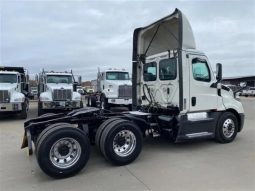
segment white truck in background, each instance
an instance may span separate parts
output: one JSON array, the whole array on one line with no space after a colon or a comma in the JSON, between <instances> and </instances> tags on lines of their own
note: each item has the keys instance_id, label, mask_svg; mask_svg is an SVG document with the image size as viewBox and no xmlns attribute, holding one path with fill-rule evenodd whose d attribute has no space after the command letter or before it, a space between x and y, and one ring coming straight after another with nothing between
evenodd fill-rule
<instances>
[{"instance_id":1,"label":"white truck in background","mask_svg":"<svg viewBox=\"0 0 255 191\"><path fill-rule=\"evenodd\" d=\"M23 67L0 67L0 115L5 114L17 114L19 118L24 119L26 119L29 106L29 98L28 100L29 93L28 89L29 91L28 77L27 73Z\"/></svg>"},{"instance_id":2,"label":"white truck in background","mask_svg":"<svg viewBox=\"0 0 255 191\"><path fill-rule=\"evenodd\" d=\"M249 96L253 96L254 98L255 94L255 87L248 87L242 91L242 96L248 97Z\"/></svg>"},{"instance_id":3,"label":"white truck in background","mask_svg":"<svg viewBox=\"0 0 255 191\"><path fill-rule=\"evenodd\" d=\"M78 79L79 77L78 83L76 82L72 72L56 72L52 71L48 72L43 70L36 78L36 80L38 83L38 93L39 97L38 104L38 114L39 116L45 113L53 112L58 111L70 110L75 109L82 108L83 104L81 94L77 92L77 88L78 84L81 84L81 78L79 75Z\"/></svg>"},{"instance_id":4,"label":"white truck in background","mask_svg":"<svg viewBox=\"0 0 255 191\"><path fill-rule=\"evenodd\" d=\"M38 87L30 87L30 92L31 94L30 99L34 99L37 98L38 94Z\"/></svg>"},{"instance_id":5,"label":"white truck in background","mask_svg":"<svg viewBox=\"0 0 255 191\"><path fill-rule=\"evenodd\" d=\"M100 107L104 109L109 109L114 106L125 106L129 108L129 110L132 110L132 83L128 72L123 69L114 69L110 68L110 69L100 72L100 70L98 71L97 78L96 93L89 96L88 99L88 106L96 107Z\"/></svg>"}]
</instances>

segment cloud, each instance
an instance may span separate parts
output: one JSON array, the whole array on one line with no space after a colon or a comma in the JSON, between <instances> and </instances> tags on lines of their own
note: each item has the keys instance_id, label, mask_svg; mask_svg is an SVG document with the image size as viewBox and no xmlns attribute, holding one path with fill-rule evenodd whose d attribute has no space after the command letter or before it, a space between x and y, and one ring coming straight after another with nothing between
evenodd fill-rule
<instances>
[{"instance_id":1,"label":"cloud","mask_svg":"<svg viewBox=\"0 0 255 191\"><path fill-rule=\"evenodd\" d=\"M101 10L94 9L90 9L86 11L87 14L94 17L102 17L104 15L103 12L99 11Z\"/></svg>"},{"instance_id":2,"label":"cloud","mask_svg":"<svg viewBox=\"0 0 255 191\"><path fill-rule=\"evenodd\" d=\"M84 80L90 80L96 78L97 67L104 68L117 67L126 68L131 72L132 40L133 30L138 27L145 26L164 16L168 15L173 12L176 7L183 11L189 20L194 31L197 47L207 54L213 66L218 62L223 62L225 76L235 76L240 74L247 75L255 74L255 59L254 55L255 49L254 45L255 39L254 19L255 15L254 6L254 1L250 1L246 3L242 1L191 1L173 1L170 3L166 1L86 1L80 0L70 1L0 1L0 8L1 24L0 33L0 65L25 66L32 74L37 73L43 68L54 70L62 70L73 69L74 73L82 75Z\"/></svg>"}]
</instances>

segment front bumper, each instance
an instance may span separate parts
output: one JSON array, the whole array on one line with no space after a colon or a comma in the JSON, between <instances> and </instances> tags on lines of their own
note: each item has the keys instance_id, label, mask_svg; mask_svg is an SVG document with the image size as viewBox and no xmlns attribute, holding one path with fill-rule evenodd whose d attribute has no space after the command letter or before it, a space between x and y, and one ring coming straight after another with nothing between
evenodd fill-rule
<instances>
[{"instance_id":1,"label":"front bumper","mask_svg":"<svg viewBox=\"0 0 255 191\"><path fill-rule=\"evenodd\" d=\"M69 110L79 108L81 107L81 101L54 101L52 102L42 102L42 109L68 109L66 110L71 109Z\"/></svg>"},{"instance_id":2,"label":"front bumper","mask_svg":"<svg viewBox=\"0 0 255 191\"><path fill-rule=\"evenodd\" d=\"M0 112L14 112L21 111L22 109L22 103L0 103Z\"/></svg>"},{"instance_id":3,"label":"front bumper","mask_svg":"<svg viewBox=\"0 0 255 191\"><path fill-rule=\"evenodd\" d=\"M245 114L243 113L239 113L240 121L238 133L239 132L243 129L244 124Z\"/></svg>"},{"instance_id":4,"label":"front bumper","mask_svg":"<svg viewBox=\"0 0 255 191\"><path fill-rule=\"evenodd\" d=\"M132 104L132 99L130 98L108 98L108 102L109 104L124 105L128 105Z\"/></svg>"}]
</instances>

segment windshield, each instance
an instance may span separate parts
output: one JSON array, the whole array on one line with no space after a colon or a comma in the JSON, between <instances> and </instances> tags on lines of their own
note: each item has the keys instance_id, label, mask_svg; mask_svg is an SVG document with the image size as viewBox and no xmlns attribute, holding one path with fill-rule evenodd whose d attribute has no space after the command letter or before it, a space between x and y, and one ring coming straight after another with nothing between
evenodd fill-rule
<instances>
[{"instance_id":1,"label":"windshield","mask_svg":"<svg viewBox=\"0 0 255 191\"><path fill-rule=\"evenodd\" d=\"M130 79L129 76L128 72L106 72L106 80L128 80Z\"/></svg>"},{"instance_id":2,"label":"windshield","mask_svg":"<svg viewBox=\"0 0 255 191\"><path fill-rule=\"evenodd\" d=\"M72 83L72 76L68 75L47 75L47 83Z\"/></svg>"},{"instance_id":3,"label":"windshield","mask_svg":"<svg viewBox=\"0 0 255 191\"><path fill-rule=\"evenodd\" d=\"M0 74L0 83L16 83L17 81L17 75L15 74Z\"/></svg>"}]
</instances>

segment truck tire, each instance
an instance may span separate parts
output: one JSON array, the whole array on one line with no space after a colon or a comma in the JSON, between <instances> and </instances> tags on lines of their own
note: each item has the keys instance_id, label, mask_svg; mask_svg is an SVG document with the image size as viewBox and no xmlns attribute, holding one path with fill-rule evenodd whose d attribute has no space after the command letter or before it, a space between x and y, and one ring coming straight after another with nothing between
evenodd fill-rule
<instances>
[{"instance_id":1,"label":"truck tire","mask_svg":"<svg viewBox=\"0 0 255 191\"><path fill-rule=\"evenodd\" d=\"M101 95L100 102L100 106L102 109L109 110L109 108L110 108L108 103L108 99L103 95L102 97Z\"/></svg>"},{"instance_id":2,"label":"truck tire","mask_svg":"<svg viewBox=\"0 0 255 191\"><path fill-rule=\"evenodd\" d=\"M218 142L223 143L228 143L232 142L235 138L237 134L238 126L238 122L236 117L233 113L229 112L224 112L220 117L218 121L215 133L215 138Z\"/></svg>"},{"instance_id":3,"label":"truck tire","mask_svg":"<svg viewBox=\"0 0 255 191\"><path fill-rule=\"evenodd\" d=\"M20 119L26 119L27 118L28 108L28 103L25 101L26 102L22 103L22 108L21 112L19 116Z\"/></svg>"},{"instance_id":4,"label":"truck tire","mask_svg":"<svg viewBox=\"0 0 255 191\"><path fill-rule=\"evenodd\" d=\"M86 164L89 158L90 152L89 138L79 129L66 125L61 125L51 129L45 133L40 142L37 146L37 160L40 167L46 174L52 177L56 178L60 178L69 177L79 172Z\"/></svg>"},{"instance_id":5,"label":"truck tire","mask_svg":"<svg viewBox=\"0 0 255 191\"><path fill-rule=\"evenodd\" d=\"M129 111L132 111L133 107L132 109L132 105L133 104L129 105L128 106Z\"/></svg>"},{"instance_id":6,"label":"truck tire","mask_svg":"<svg viewBox=\"0 0 255 191\"><path fill-rule=\"evenodd\" d=\"M44 110L42 108L42 102L38 101L38 116L40 116L44 114Z\"/></svg>"},{"instance_id":7,"label":"truck tire","mask_svg":"<svg viewBox=\"0 0 255 191\"><path fill-rule=\"evenodd\" d=\"M102 123L99 127L96 132L95 141L96 146L97 146L101 153L100 145L100 142L102 134L102 133L107 126L112 122L118 120L120 120L120 118L111 118L109 119L108 119Z\"/></svg>"},{"instance_id":8,"label":"truck tire","mask_svg":"<svg viewBox=\"0 0 255 191\"><path fill-rule=\"evenodd\" d=\"M97 100L96 96L89 96L88 98L88 102L87 106L90 107L97 107L96 100L97 102Z\"/></svg>"},{"instance_id":9,"label":"truck tire","mask_svg":"<svg viewBox=\"0 0 255 191\"><path fill-rule=\"evenodd\" d=\"M100 147L104 157L112 163L116 165L125 165L130 163L136 159L139 155L141 151L142 147L142 141L143 137L141 132L138 126L132 122L131 121L123 120L117 120L112 122L111 122L103 131L100 143Z\"/></svg>"},{"instance_id":10,"label":"truck tire","mask_svg":"<svg viewBox=\"0 0 255 191\"><path fill-rule=\"evenodd\" d=\"M64 122L62 123L57 123L49 125L49 126L42 131L36 139L35 144L35 153L37 156L37 145L41 144L41 140L45 138L42 138L45 136L46 132L47 132L52 129L58 127L62 128L64 126L70 126L72 125L68 123L64 123ZM45 114L39 117L43 117L51 115L50 113L47 113Z\"/></svg>"},{"instance_id":11,"label":"truck tire","mask_svg":"<svg viewBox=\"0 0 255 191\"><path fill-rule=\"evenodd\" d=\"M82 100L80 103L80 108L83 108L84 106Z\"/></svg>"}]
</instances>

